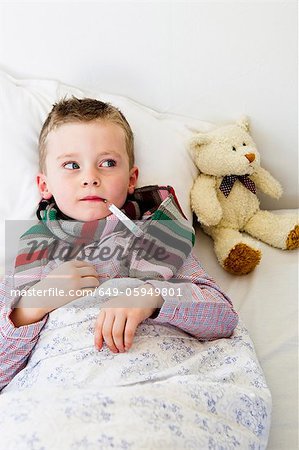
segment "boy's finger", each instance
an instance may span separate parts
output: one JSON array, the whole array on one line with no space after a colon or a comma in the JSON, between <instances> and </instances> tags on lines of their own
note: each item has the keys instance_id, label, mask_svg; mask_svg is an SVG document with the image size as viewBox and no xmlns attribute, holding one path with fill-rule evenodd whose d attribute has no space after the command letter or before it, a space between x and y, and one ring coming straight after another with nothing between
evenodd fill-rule
<instances>
[{"instance_id":1,"label":"boy's finger","mask_svg":"<svg viewBox=\"0 0 299 450\"><path fill-rule=\"evenodd\" d=\"M71 261L74 263L75 267L81 268L82 267L91 267L89 266L95 267L92 264L83 260L81 260L75 259Z\"/></svg>"},{"instance_id":2,"label":"boy's finger","mask_svg":"<svg viewBox=\"0 0 299 450\"><path fill-rule=\"evenodd\" d=\"M106 309L105 319L102 328L102 332L103 338L106 344L111 351L118 354L118 350L114 342L112 334L112 330L115 317L114 315L114 311L109 313L108 314Z\"/></svg>"},{"instance_id":3,"label":"boy's finger","mask_svg":"<svg viewBox=\"0 0 299 450\"><path fill-rule=\"evenodd\" d=\"M105 311L101 310L99 314L96 322L95 327L94 342L96 349L100 350L102 347L103 343L102 328L105 317Z\"/></svg>"},{"instance_id":4,"label":"boy's finger","mask_svg":"<svg viewBox=\"0 0 299 450\"><path fill-rule=\"evenodd\" d=\"M130 316L127 320L125 327L124 336L124 340L125 350L128 351L132 344L138 324L132 317L130 319Z\"/></svg>"},{"instance_id":5,"label":"boy's finger","mask_svg":"<svg viewBox=\"0 0 299 450\"><path fill-rule=\"evenodd\" d=\"M100 284L100 283L97 277L91 276L82 277L80 280L80 284L81 288L88 288L93 287L95 288L99 286Z\"/></svg>"},{"instance_id":6,"label":"boy's finger","mask_svg":"<svg viewBox=\"0 0 299 450\"><path fill-rule=\"evenodd\" d=\"M114 342L117 348L120 352L124 352L124 331L126 320L126 315L122 313L118 312L120 313L116 313L115 319L113 325L112 333Z\"/></svg>"},{"instance_id":7,"label":"boy's finger","mask_svg":"<svg viewBox=\"0 0 299 450\"><path fill-rule=\"evenodd\" d=\"M86 266L78 268L78 271L81 276L82 277L91 276L98 277L98 273L96 271L94 267L89 267Z\"/></svg>"}]
</instances>

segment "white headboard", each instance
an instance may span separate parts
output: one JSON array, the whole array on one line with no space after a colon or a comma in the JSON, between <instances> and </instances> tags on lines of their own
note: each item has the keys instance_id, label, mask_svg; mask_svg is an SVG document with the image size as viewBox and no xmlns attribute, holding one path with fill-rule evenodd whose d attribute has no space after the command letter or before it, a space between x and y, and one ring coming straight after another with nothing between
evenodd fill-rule
<instances>
[{"instance_id":1,"label":"white headboard","mask_svg":"<svg viewBox=\"0 0 299 450\"><path fill-rule=\"evenodd\" d=\"M0 67L16 77L54 78L76 86L124 95L159 111L188 115L220 124L230 122L245 114L251 119L252 133L258 145L262 158L262 165L282 182L285 194L279 202L262 196L262 207L273 209L297 207L296 201L298 177L297 154L297 2L292 0L284 1L185 1L165 1L21 2L0 2Z\"/></svg>"}]
</instances>

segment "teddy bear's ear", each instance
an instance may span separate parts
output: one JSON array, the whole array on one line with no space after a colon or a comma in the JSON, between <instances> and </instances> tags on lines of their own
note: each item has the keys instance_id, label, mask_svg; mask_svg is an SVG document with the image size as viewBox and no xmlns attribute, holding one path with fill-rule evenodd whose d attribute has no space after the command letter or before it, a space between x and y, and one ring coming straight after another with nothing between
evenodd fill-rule
<instances>
[{"instance_id":1,"label":"teddy bear's ear","mask_svg":"<svg viewBox=\"0 0 299 450\"><path fill-rule=\"evenodd\" d=\"M247 132L249 132L250 128L249 120L247 116L243 116L235 123L242 128Z\"/></svg>"},{"instance_id":2,"label":"teddy bear's ear","mask_svg":"<svg viewBox=\"0 0 299 450\"><path fill-rule=\"evenodd\" d=\"M210 140L208 134L198 133L190 139L190 152L193 157L195 156L200 149L200 146L205 144L209 143Z\"/></svg>"}]
</instances>

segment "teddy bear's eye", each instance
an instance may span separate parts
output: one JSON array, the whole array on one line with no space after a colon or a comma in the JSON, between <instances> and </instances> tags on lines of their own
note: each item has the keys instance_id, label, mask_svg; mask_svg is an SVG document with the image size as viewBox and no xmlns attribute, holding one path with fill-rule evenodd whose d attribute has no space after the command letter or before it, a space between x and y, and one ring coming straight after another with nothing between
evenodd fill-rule
<instances>
[{"instance_id":1,"label":"teddy bear's eye","mask_svg":"<svg viewBox=\"0 0 299 450\"><path fill-rule=\"evenodd\" d=\"M246 144L247 143L243 142L243 146L246 146Z\"/></svg>"},{"instance_id":2,"label":"teddy bear's eye","mask_svg":"<svg viewBox=\"0 0 299 450\"><path fill-rule=\"evenodd\" d=\"M236 149L233 145L232 150L235 151L236 151Z\"/></svg>"}]
</instances>

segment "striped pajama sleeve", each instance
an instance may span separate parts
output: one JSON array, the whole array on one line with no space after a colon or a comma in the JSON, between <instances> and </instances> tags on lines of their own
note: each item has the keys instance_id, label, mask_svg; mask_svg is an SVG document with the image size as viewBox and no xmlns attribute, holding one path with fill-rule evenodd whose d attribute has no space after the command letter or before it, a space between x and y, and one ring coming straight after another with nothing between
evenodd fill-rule
<instances>
[{"instance_id":1,"label":"striped pajama sleeve","mask_svg":"<svg viewBox=\"0 0 299 450\"><path fill-rule=\"evenodd\" d=\"M238 323L238 317L233 308L232 303L228 296L222 292L213 279L209 277L202 267L198 259L191 253L175 277L172 281L147 280L153 287L159 289L164 302L160 309L157 316L152 319L155 323L167 323L177 327L201 340L211 340L230 337Z\"/></svg>"}]
</instances>

